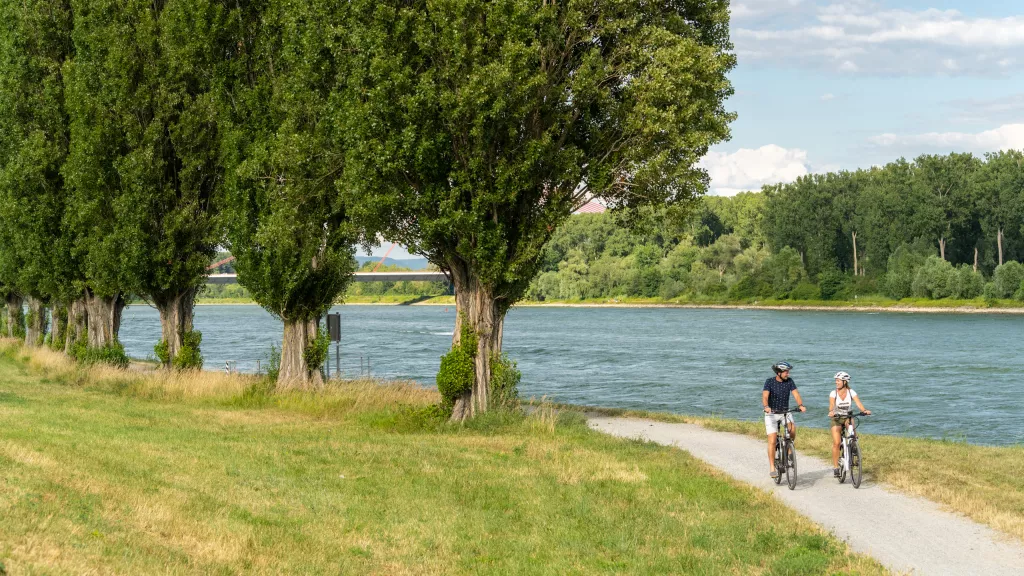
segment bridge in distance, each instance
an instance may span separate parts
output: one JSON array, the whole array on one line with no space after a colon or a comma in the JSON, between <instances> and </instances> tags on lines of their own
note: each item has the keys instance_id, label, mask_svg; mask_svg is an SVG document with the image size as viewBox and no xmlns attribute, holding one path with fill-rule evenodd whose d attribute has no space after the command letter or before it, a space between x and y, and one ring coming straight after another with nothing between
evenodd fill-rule
<instances>
[{"instance_id":1,"label":"bridge in distance","mask_svg":"<svg viewBox=\"0 0 1024 576\"><path fill-rule=\"evenodd\" d=\"M431 271L414 271L410 272L358 272L354 274L354 282L394 282L407 281L440 282L449 283L448 277L443 272ZM237 284L237 274L210 274L207 279L208 284Z\"/></svg>"}]
</instances>

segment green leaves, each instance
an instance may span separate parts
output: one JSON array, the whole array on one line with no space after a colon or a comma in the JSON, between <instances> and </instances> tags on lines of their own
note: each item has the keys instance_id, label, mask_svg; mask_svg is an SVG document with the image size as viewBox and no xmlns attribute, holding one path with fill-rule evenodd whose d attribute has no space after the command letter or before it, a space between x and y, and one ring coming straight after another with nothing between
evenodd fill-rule
<instances>
[{"instance_id":1,"label":"green leaves","mask_svg":"<svg viewBox=\"0 0 1024 576\"><path fill-rule=\"evenodd\" d=\"M346 81L345 6L310 2L270 2L259 6L249 6L239 13L244 28L238 30L237 44L243 47L230 79L231 97L226 101L223 121L227 162L228 240L240 279L258 303L276 316L296 320L319 318L343 292L355 269L353 248L362 230L352 224L347 195L335 184L344 171L345 140L332 115L345 113L338 106L338 92L344 90Z\"/></svg>"},{"instance_id":2,"label":"green leaves","mask_svg":"<svg viewBox=\"0 0 1024 576\"><path fill-rule=\"evenodd\" d=\"M727 138L730 116L723 106L732 89L725 75L734 64L727 38L727 5L720 2L692 2L668 7L633 1L592 4L576 2L541 4L519 0L492 2L456 0L407 4L357 2L352 5L361 32L353 38L358 66L353 69L349 94L355 108L346 118L346 129L354 141L346 182L358 195L375 200L362 206L390 238L402 242L443 268L468 267L506 308L521 297L541 264L542 249L556 227L590 196L598 196L619 208L685 202L704 192L708 176L695 164L711 144Z\"/></svg>"},{"instance_id":3,"label":"green leaves","mask_svg":"<svg viewBox=\"0 0 1024 576\"><path fill-rule=\"evenodd\" d=\"M68 133L61 67L71 56L71 7L63 0L31 0L24 2L5 0L0 3L0 285L43 301L61 297L66 291L67 244L61 225L66 200L60 171L67 153Z\"/></svg>"}]
</instances>

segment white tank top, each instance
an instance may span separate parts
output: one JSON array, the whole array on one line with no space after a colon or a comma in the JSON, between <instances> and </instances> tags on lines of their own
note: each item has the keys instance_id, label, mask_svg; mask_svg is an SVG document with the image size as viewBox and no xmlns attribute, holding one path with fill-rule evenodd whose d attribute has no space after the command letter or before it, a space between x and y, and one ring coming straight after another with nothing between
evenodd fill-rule
<instances>
[{"instance_id":1,"label":"white tank top","mask_svg":"<svg viewBox=\"0 0 1024 576\"><path fill-rule=\"evenodd\" d=\"M853 398L857 397L857 394L854 390L847 388L845 398L840 397L836 390L833 390L830 394L830 399L835 399L835 406L834 411L836 415L846 416L850 414L853 401Z\"/></svg>"}]
</instances>

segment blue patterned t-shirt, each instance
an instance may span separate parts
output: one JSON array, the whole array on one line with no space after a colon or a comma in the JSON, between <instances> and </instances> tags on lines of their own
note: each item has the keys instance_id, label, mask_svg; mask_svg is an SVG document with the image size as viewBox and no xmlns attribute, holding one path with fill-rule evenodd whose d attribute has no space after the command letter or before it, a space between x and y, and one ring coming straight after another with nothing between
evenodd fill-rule
<instances>
[{"instance_id":1,"label":"blue patterned t-shirt","mask_svg":"<svg viewBox=\"0 0 1024 576\"><path fill-rule=\"evenodd\" d=\"M795 383L792 378L788 378L780 382L776 377L766 379L763 390L769 391L768 404L773 412L783 412L789 409L789 400L791 392L797 390Z\"/></svg>"}]
</instances>

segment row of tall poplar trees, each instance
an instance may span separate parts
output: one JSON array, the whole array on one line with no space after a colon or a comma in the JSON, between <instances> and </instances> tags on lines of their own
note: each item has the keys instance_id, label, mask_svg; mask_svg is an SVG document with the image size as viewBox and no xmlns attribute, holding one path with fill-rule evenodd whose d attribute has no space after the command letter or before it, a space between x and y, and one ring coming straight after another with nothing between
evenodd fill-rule
<instances>
[{"instance_id":1,"label":"row of tall poplar trees","mask_svg":"<svg viewBox=\"0 0 1024 576\"><path fill-rule=\"evenodd\" d=\"M473 386L456 403L460 415L487 409L491 359L500 352L503 318L539 270L543 247L561 222L590 198L599 197L615 208L689 203L707 188L707 174L696 165L710 145L728 138L731 51L727 0L560 2L545 0L351 0L0 0L0 285L12 311L29 301L29 344L42 340L46 306L53 310L51 341L99 348L116 345L121 312L130 295L144 298L159 310L170 363L192 330L193 305L217 246L226 245L236 257L239 280L262 306L284 321L280 379L306 383L320 378L314 358L320 319L352 279L354 245L370 245L381 235L425 256L453 279L459 313L454 345L469 326L477 344Z\"/></svg>"}]
</instances>

